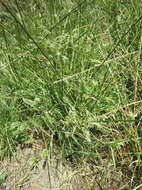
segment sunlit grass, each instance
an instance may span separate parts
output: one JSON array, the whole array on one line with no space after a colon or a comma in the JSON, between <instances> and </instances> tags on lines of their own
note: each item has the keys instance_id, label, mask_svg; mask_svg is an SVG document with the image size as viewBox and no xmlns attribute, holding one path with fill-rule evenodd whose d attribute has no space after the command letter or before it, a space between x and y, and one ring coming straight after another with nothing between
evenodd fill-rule
<instances>
[{"instance_id":1,"label":"sunlit grass","mask_svg":"<svg viewBox=\"0 0 142 190\"><path fill-rule=\"evenodd\" d=\"M142 44L141 29L142 24L141 13L142 5L140 1L96 1L69 1L63 0L52 2L33 0L20 2L16 0L9 3L3 3L1 8L0 19L1 19L0 28L1 45L0 52L0 125L1 129L0 136L0 156L11 154L18 143L27 144L32 143L33 137L46 139L47 146L50 146L51 142L57 144L61 150L64 157L75 157L76 159L85 158L92 160L98 155L99 159L107 158L113 161L114 168L123 167L123 163L127 167L136 161L138 170L130 176L125 175L126 181L131 182L130 186L135 186L141 175L140 171L141 165L141 122L135 120L135 114L142 112L142 72L141 49Z\"/></svg>"}]
</instances>

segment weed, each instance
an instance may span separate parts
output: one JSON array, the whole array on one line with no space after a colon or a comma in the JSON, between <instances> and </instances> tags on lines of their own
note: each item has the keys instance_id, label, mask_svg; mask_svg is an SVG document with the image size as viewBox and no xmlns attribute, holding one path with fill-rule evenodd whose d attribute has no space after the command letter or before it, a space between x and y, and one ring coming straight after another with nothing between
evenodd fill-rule
<instances>
[{"instance_id":1,"label":"weed","mask_svg":"<svg viewBox=\"0 0 142 190\"><path fill-rule=\"evenodd\" d=\"M141 35L142 19L141 13L142 5L140 0L134 1L115 1L109 0L99 1L79 0L65 1L67 0L53 1L37 0L23 1L13 0L11 3L7 2L2 2L0 8L1 12L0 35L1 40L0 57L0 134L1 138L0 143L0 155L6 155L10 154L14 151L17 144L27 144L33 142L29 139L39 137L46 143L49 149L51 144L58 144L64 158L75 157L80 163L89 158L98 159L102 162L104 158L112 161L113 165L116 170L119 168L124 174L124 181L133 187L137 187L141 178L141 134L140 129L141 125L140 118L135 117L135 114L141 113L142 98L141 94L142 90L142 74L141 53L142 39ZM137 163L128 175L130 165ZM122 169L124 165L127 168L125 173ZM103 182L99 181L101 187Z\"/></svg>"}]
</instances>

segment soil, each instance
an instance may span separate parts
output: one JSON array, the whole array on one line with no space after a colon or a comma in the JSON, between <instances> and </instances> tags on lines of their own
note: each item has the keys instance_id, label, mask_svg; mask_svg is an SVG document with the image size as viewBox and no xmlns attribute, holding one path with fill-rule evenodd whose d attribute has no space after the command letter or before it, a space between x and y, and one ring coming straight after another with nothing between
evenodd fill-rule
<instances>
[{"instance_id":1,"label":"soil","mask_svg":"<svg viewBox=\"0 0 142 190\"><path fill-rule=\"evenodd\" d=\"M56 156L52 158L50 162L46 159L47 160L42 160L41 158L37 158L37 156L34 151L30 148L27 148L22 150L18 150L16 155L11 159L6 159L2 161L1 160L1 165L0 167L1 171L2 171L7 174L7 175L6 179L0 180L0 190L58 190L62 189L67 190L76 190L74 189L86 190L88 189L87 185L87 181L84 179L83 174L83 170L81 169L72 168L68 162L68 164L64 162L64 163Z\"/></svg>"},{"instance_id":2,"label":"soil","mask_svg":"<svg viewBox=\"0 0 142 190\"><path fill-rule=\"evenodd\" d=\"M105 161L102 165L98 166L91 166L87 165L78 167L72 166L71 162L63 162L59 154L55 154L49 162L48 158L44 159L41 158L42 151L38 151L38 156L32 148L26 148L24 149L19 149L13 158L9 159L7 158L0 163L0 171L6 173L7 177L6 176L4 180L0 179L0 190L103 190L109 190L107 189L117 190L121 189L122 173L116 172L112 166L112 164Z\"/></svg>"}]
</instances>

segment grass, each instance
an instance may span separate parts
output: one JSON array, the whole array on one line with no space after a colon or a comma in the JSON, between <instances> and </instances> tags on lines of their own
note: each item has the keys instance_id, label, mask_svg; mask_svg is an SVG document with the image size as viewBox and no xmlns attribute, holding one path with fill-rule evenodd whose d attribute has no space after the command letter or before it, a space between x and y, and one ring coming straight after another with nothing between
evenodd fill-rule
<instances>
[{"instance_id":1,"label":"grass","mask_svg":"<svg viewBox=\"0 0 142 190\"><path fill-rule=\"evenodd\" d=\"M136 189L141 180L141 170L142 164L141 159L142 149L141 140L142 136L141 125L142 99L142 38L141 34L142 28L142 16L141 14L142 4L140 0L121 1L105 0L101 1L87 0L56 0L52 1L38 0L20 1L15 0L1 3L0 24L0 105L0 156L3 157L10 155L15 151L17 145L27 146L33 143L33 139L37 138L41 138L51 152L54 148L54 144L58 145L64 158L75 158L80 162L87 159L87 162L95 162L95 160L100 160L107 159L112 161L114 168L122 171L125 183L129 184L129 189ZM134 116L139 113L139 117Z\"/></svg>"}]
</instances>

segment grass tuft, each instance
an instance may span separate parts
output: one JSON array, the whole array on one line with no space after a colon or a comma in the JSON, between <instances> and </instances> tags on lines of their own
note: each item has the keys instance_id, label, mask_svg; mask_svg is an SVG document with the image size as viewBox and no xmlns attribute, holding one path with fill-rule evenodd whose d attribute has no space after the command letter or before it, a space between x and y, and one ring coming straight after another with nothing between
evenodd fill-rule
<instances>
[{"instance_id":1,"label":"grass tuft","mask_svg":"<svg viewBox=\"0 0 142 190\"><path fill-rule=\"evenodd\" d=\"M32 144L34 138L41 138L47 145L50 149L52 145L57 144L64 158L77 159L79 163L83 160L91 161L100 160L100 164L105 159L110 160L115 170L120 170L123 174L125 184L128 183L130 188L136 189L140 186L142 161L141 160L142 148L141 142L142 134L141 128L142 122L141 114L142 110L142 57L141 53L142 47L142 38L141 34L142 24L142 16L141 14L142 4L140 0L132 1L118 1L106 0L102 1L76 0L67 0L53 1L38 0L22 1L14 0L10 2L6 1L1 2L0 9L0 87L0 157L11 155L19 144L25 145ZM100 184L105 182L100 180Z\"/></svg>"}]
</instances>

